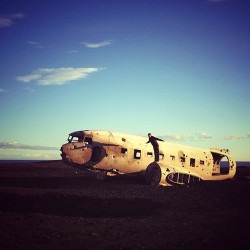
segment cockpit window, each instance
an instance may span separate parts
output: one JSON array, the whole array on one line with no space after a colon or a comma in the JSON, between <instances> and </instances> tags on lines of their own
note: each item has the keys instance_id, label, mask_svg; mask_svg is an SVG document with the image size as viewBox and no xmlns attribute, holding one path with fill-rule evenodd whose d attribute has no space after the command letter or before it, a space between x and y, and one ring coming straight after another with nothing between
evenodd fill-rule
<instances>
[{"instance_id":1,"label":"cockpit window","mask_svg":"<svg viewBox=\"0 0 250 250\"><path fill-rule=\"evenodd\" d=\"M82 136L80 137L69 135L68 140L68 142L83 142L83 137Z\"/></svg>"},{"instance_id":2,"label":"cockpit window","mask_svg":"<svg viewBox=\"0 0 250 250\"><path fill-rule=\"evenodd\" d=\"M84 142L87 144L91 144L92 142L92 138L90 137L85 137Z\"/></svg>"},{"instance_id":3,"label":"cockpit window","mask_svg":"<svg viewBox=\"0 0 250 250\"><path fill-rule=\"evenodd\" d=\"M85 134L81 131L78 131L74 132L70 134L69 133L68 141L69 143L74 142L86 142L84 143L89 145L92 144L92 138L84 135Z\"/></svg>"},{"instance_id":4,"label":"cockpit window","mask_svg":"<svg viewBox=\"0 0 250 250\"><path fill-rule=\"evenodd\" d=\"M83 142L84 137L82 132L80 131L76 131L78 132L74 132L70 134L69 133L68 142Z\"/></svg>"}]
</instances>

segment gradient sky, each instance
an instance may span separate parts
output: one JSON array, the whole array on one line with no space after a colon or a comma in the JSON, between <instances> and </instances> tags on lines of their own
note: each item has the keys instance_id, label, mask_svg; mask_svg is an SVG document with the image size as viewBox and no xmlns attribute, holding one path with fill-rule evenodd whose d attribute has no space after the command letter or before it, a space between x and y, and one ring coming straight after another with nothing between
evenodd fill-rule
<instances>
[{"instance_id":1,"label":"gradient sky","mask_svg":"<svg viewBox=\"0 0 250 250\"><path fill-rule=\"evenodd\" d=\"M0 5L0 117L0 159L60 159L59 147L65 142L70 132L87 129L100 129L145 136L149 132L166 140L205 148L212 147L228 148L237 161L250 161L250 2L242 0L126 0L122 1L90 0L1 0Z\"/></svg>"}]
</instances>

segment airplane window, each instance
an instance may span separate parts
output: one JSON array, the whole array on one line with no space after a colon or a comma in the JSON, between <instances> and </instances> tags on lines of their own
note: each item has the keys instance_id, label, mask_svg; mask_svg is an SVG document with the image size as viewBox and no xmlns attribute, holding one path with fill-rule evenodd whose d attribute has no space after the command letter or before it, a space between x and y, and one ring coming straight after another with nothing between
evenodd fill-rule
<instances>
[{"instance_id":1,"label":"airplane window","mask_svg":"<svg viewBox=\"0 0 250 250\"><path fill-rule=\"evenodd\" d=\"M185 162L185 157L180 157L180 161L183 162Z\"/></svg>"},{"instance_id":2,"label":"airplane window","mask_svg":"<svg viewBox=\"0 0 250 250\"><path fill-rule=\"evenodd\" d=\"M204 161L202 160L200 160L200 165L204 165Z\"/></svg>"},{"instance_id":3,"label":"airplane window","mask_svg":"<svg viewBox=\"0 0 250 250\"><path fill-rule=\"evenodd\" d=\"M175 160L175 156L171 155L170 156L171 160L174 161Z\"/></svg>"},{"instance_id":4,"label":"airplane window","mask_svg":"<svg viewBox=\"0 0 250 250\"><path fill-rule=\"evenodd\" d=\"M83 142L83 137L78 137L78 142Z\"/></svg>"},{"instance_id":5,"label":"airplane window","mask_svg":"<svg viewBox=\"0 0 250 250\"><path fill-rule=\"evenodd\" d=\"M164 154L159 153L161 154L159 154L159 158L161 161L164 157Z\"/></svg>"},{"instance_id":6,"label":"airplane window","mask_svg":"<svg viewBox=\"0 0 250 250\"><path fill-rule=\"evenodd\" d=\"M76 142L80 142L80 139L84 140L83 139L82 137L69 136L68 138L68 142L73 142L71 141Z\"/></svg>"},{"instance_id":7,"label":"airplane window","mask_svg":"<svg viewBox=\"0 0 250 250\"><path fill-rule=\"evenodd\" d=\"M141 157L141 150L139 150L135 149L134 152L134 159L140 159Z\"/></svg>"},{"instance_id":8,"label":"airplane window","mask_svg":"<svg viewBox=\"0 0 250 250\"><path fill-rule=\"evenodd\" d=\"M195 159L191 158L190 159L190 165L191 167L195 167Z\"/></svg>"},{"instance_id":9,"label":"airplane window","mask_svg":"<svg viewBox=\"0 0 250 250\"><path fill-rule=\"evenodd\" d=\"M70 134L69 133L68 141L69 143L74 142L82 142L83 140L83 135L82 131L77 131L75 132L74 132Z\"/></svg>"},{"instance_id":10,"label":"airplane window","mask_svg":"<svg viewBox=\"0 0 250 250\"><path fill-rule=\"evenodd\" d=\"M127 149L125 148L121 148L121 153L126 154L127 153Z\"/></svg>"},{"instance_id":11,"label":"airplane window","mask_svg":"<svg viewBox=\"0 0 250 250\"><path fill-rule=\"evenodd\" d=\"M87 144L91 144L92 142L92 138L90 137L85 137L84 142Z\"/></svg>"},{"instance_id":12,"label":"airplane window","mask_svg":"<svg viewBox=\"0 0 250 250\"><path fill-rule=\"evenodd\" d=\"M149 157L153 157L153 153L151 152L147 152L147 156Z\"/></svg>"}]
</instances>

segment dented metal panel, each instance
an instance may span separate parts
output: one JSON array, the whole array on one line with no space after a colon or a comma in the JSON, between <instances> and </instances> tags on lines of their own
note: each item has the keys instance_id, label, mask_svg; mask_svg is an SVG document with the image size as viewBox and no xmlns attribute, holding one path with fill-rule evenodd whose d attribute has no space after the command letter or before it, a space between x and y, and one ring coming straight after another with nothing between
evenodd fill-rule
<instances>
[{"instance_id":1,"label":"dented metal panel","mask_svg":"<svg viewBox=\"0 0 250 250\"><path fill-rule=\"evenodd\" d=\"M148 138L108 131L88 130L72 132L69 136L68 143L62 145L61 149L62 153L61 156L64 161L73 165L77 164L81 167L93 171L101 171L113 173L144 173L145 178L147 183L155 184L158 179L158 184L165 185L181 185L188 184L194 181L207 180L223 180L231 178L235 175L236 169L236 163L228 150L215 148L207 149L198 148L184 145L166 142L159 142L160 158L158 162L154 162L154 152L151 144L146 144ZM226 167L222 165L222 159L228 161Z\"/></svg>"}]
</instances>

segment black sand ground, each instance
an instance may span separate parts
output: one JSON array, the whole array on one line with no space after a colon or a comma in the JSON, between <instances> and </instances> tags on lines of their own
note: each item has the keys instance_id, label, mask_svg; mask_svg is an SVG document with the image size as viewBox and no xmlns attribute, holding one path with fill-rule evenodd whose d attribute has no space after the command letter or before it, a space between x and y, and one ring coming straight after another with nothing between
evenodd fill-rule
<instances>
[{"instance_id":1,"label":"black sand ground","mask_svg":"<svg viewBox=\"0 0 250 250\"><path fill-rule=\"evenodd\" d=\"M203 182L187 187L153 187L145 185L142 180L134 177L110 177L104 181L98 181L92 173L77 170L65 165L60 161L23 164L0 164L0 249L7 249L249 249L250 241L250 168L238 168L236 177L232 180L215 182Z\"/></svg>"}]
</instances>

